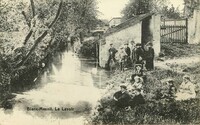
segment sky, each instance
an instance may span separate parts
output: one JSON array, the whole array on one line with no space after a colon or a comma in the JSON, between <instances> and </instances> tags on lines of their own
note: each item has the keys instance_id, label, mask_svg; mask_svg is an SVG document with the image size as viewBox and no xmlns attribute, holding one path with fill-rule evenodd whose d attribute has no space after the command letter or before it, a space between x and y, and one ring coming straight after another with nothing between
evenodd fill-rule
<instances>
[{"instance_id":1,"label":"sky","mask_svg":"<svg viewBox=\"0 0 200 125\"><path fill-rule=\"evenodd\" d=\"M99 18L101 19L105 19L109 20L113 18L114 17L119 17L123 16L121 14L121 12L125 6L128 2L130 0L98 0L98 6L99 10L101 13L99 14ZM170 0L171 3L176 7L180 6L180 8L183 8L183 0Z\"/></svg>"}]
</instances>

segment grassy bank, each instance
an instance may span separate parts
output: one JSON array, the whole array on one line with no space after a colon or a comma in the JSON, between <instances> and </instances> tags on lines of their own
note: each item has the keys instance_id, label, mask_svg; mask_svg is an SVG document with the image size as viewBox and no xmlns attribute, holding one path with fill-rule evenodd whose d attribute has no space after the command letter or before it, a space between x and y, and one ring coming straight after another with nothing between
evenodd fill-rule
<instances>
[{"instance_id":1,"label":"grassy bank","mask_svg":"<svg viewBox=\"0 0 200 125\"><path fill-rule=\"evenodd\" d=\"M125 110L118 112L112 107L115 107L113 96L114 93L119 90L119 84L125 82L126 78L130 77L133 71L126 71L122 73L116 72L111 79L106 83L113 85L108 89L107 89L104 96L99 101L99 103L94 110L91 116L88 120L90 124L165 124L174 124L179 123L190 124L188 123L196 124L200 124L200 98L199 100L200 95L198 93L197 98L183 101L177 101L174 99L162 98L163 95L167 94L165 90L165 85L162 81L168 78L174 79L175 86L177 89L182 81L182 77L186 74L185 72L181 73L178 73L171 70L157 69L154 71L145 73L145 81L144 85L145 97L146 103L142 105L137 106L133 109L127 111ZM196 85L200 83L199 74L198 74L200 69L196 69L200 66L196 64L197 65L186 67L184 68L188 68L187 74L192 73L193 75L192 79Z\"/></svg>"},{"instance_id":2,"label":"grassy bank","mask_svg":"<svg viewBox=\"0 0 200 125\"><path fill-rule=\"evenodd\" d=\"M168 44L162 43L161 46L161 50L162 50L161 54L166 57L172 58L177 57L181 57L190 56L198 54L200 54L200 44L180 44L176 43L172 44L166 43Z\"/></svg>"}]
</instances>

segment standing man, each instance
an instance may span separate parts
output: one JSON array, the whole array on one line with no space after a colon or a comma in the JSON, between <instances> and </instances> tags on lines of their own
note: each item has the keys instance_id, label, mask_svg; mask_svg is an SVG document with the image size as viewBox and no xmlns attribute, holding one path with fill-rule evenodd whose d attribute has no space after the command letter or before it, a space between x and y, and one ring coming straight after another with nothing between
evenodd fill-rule
<instances>
[{"instance_id":1,"label":"standing man","mask_svg":"<svg viewBox=\"0 0 200 125\"><path fill-rule=\"evenodd\" d=\"M128 43L126 43L125 46L126 46L125 51L126 52L128 57L130 57L131 53L131 50L129 46L128 47Z\"/></svg>"},{"instance_id":2,"label":"standing man","mask_svg":"<svg viewBox=\"0 0 200 125\"><path fill-rule=\"evenodd\" d=\"M128 45L130 44L126 43L125 46L126 46L125 49L126 55L127 53L126 60L126 68L130 67L131 65L131 60L130 56L131 54L131 50L129 46Z\"/></svg>"},{"instance_id":3,"label":"standing man","mask_svg":"<svg viewBox=\"0 0 200 125\"><path fill-rule=\"evenodd\" d=\"M148 43L147 45L146 58L145 57L146 63L146 69L149 71L154 69L154 57L155 53L154 55L154 50L152 46L154 45L152 43Z\"/></svg>"},{"instance_id":4,"label":"standing man","mask_svg":"<svg viewBox=\"0 0 200 125\"><path fill-rule=\"evenodd\" d=\"M120 70L123 71L124 71L124 65L125 59L127 55L125 51L123 46L121 46L119 51L118 54L119 61L120 65Z\"/></svg>"},{"instance_id":5,"label":"standing man","mask_svg":"<svg viewBox=\"0 0 200 125\"><path fill-rule=\"evenodd\" d=\"M108 63L107 61L108 67L112 59L113 59L114 62L116 62L115 55L118 51L118 50L114 48L112 42L110 45L110 49L108 50L109 54ZM109 68L110 70L110 67Z\"/></svg>"}]
</instances>

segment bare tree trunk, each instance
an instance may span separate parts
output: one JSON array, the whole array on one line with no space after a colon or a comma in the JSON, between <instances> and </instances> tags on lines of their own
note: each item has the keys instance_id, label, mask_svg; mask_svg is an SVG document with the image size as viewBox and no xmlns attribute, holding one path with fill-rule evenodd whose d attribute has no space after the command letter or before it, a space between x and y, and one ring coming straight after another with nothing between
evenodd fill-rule
<instances>
[{"instance_id":1,"label":"bare tree trunk","mask_svg":"<svg viewBox=\"0 0 200 125\"><path fill-rule=\"evenodd\" d=\"M23 66L27 61L32 53L33 53L37 46L45 37L48 33L47 29L43 34L42 32L42 36L41 34L35 41L34 44L30 50L27 54L25 58L15 67L18 67ZM57 13L54 19L50 24L48 27L49 29L55 24L59 17L61 12L62 8L63 1L61 0L59 6Z\"/></svg>"},{"instance_id":2,"label":"bare tree trunk","mask_svg":"<svg viewBox=\"0 0 200 125\"><path fill-rule=\"evenodd\" d=\"M23 44L25 45L27 43L31 36L33 32L33 31L31 28L29 32L25 38L25 40ZM32 12L32 16L34 19L35 15L35 10L34 1L32 0L30 0ZM33 25L32 27L30 22L29 25L30 28L33 27ZM22 13L27 20L25 13L24 14ZM27 23L28 23L28 22L27 21Z\"/></svg>"},{"instance_id":3,"label":"bare tree trunk","mask_svg":"<svg viewBox=\"0 0 200 125\"><path fill-rule=\"evenodd\" d=\"M34 1L32 0L30 0L32 12L32 16L34 19L35 15L35 10Z\"/></svg>"},{"instance_id":4,"label":"bare tree trunk","mask_svg":"<svg viewBox=\"0 0 200 125\"><path fill-rule=\"evenodd\" d=\"M22 11L22 15L23 15L25 19L27 24L29 27L30 29L31 25L30 22L29 22L27 17L24 11Z\"/></svg>"},{"instance_id":5,"label":"bare tree trunk","mask_svg":"<svg viewBox=\"0 0 200 125\"><path fill-rule=\"evenodd\" d=\"M30 38L33 32L33 30L31 29L25 38L23 45L24 44L25 45L28 41Z\"/></svg>"}]
</instances>

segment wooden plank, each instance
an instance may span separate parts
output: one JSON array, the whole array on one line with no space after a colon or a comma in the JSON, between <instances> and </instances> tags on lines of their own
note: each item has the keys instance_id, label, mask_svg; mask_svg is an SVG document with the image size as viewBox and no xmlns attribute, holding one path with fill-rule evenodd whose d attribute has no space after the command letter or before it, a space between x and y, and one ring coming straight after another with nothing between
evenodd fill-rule
<instances>
[{"instance_id":1,"label":"wooden plank","mask_svg":"<svg viewBox=\"0 0 200 125\"><path fill-rule=\"evenodd\" d=\"M167 33L161 36L162 37L172 33L173 33L186 29L184 28L180 29L179 29L172 32Z\"/></svg>"}]
</instances>

